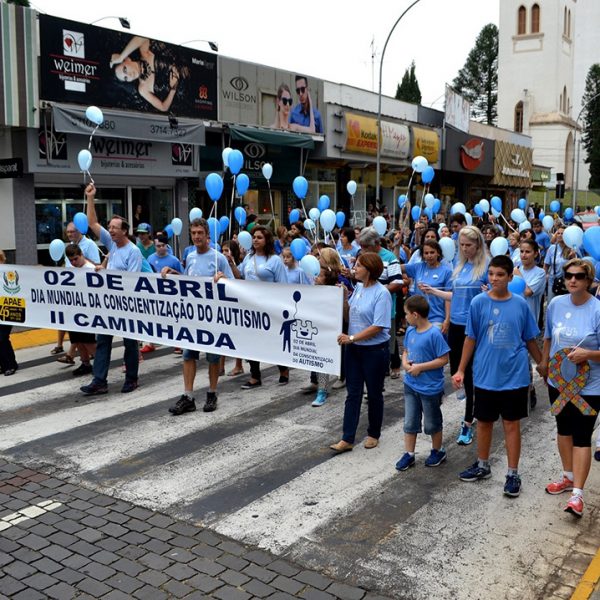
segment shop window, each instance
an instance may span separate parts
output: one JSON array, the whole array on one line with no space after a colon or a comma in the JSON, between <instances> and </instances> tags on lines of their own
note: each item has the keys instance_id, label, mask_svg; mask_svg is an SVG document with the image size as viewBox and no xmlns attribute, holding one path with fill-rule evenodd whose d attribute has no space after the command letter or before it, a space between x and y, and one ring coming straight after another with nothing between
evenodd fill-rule
<instances>
[{"instance_id":1,"label":"shop window","mask_svg":"<svg viewBox=\"0 0 600 600\"><path fill-rule=\"evenodd\" d=\"M539 33L540 29L540 6L537 4L533 4L531 11L531 33Z\"/></svg>"},{"instance_id":2,"label":"shop window","mask_svg":"<svg viewBox=\"0 0 600 600\"><path fill-rule=\"evenodd\" d=\"M526 9L524 6L520 6L518 10L518 14L517 33L519 35L524 35L526 32Z\"/></svg>"},{"instance_id":3,"label":"shop window","mask_svg":"<svg viewBox=\"0 0 600 600\"><path fill-rule=\"evenodd\" d=\"M521 133L523 130L523 102L519 101L515 106L514 119L514 131Z\"/></svg>"}]
</instances>

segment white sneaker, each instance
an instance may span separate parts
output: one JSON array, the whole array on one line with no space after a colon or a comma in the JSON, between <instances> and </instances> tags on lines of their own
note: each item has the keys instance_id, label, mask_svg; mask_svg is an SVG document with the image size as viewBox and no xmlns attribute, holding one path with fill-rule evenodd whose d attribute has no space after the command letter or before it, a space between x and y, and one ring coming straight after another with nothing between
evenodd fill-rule
<instances>
[{"instance_id":1,"label":"white sneaker","mask_svg":"<svg viewBox=\"0 0 600 600\"><path fill-rule=\"evenodd\" d=\"M345 387L346 386L345 381L338 378L333 384L332 387L332 389L341 389Z\"/></svg>"},{"instance_id":2,"label":"white sneaker","mask_svg":"<svg viewBox=\"0 0 600 600\"><path fill-rule=\"evenodd\" d=\"M318 391L318 385L313 383L310 383L309 385L302 387L300 391L305 394L310 394Z\"/></svg>"}]
</instances>

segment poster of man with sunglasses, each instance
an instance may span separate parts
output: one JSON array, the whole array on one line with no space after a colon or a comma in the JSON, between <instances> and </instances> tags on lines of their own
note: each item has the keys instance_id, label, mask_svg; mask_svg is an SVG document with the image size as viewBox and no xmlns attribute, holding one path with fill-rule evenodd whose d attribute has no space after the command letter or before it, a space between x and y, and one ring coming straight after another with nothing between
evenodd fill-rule
<instances>
[{"instance_id":1,"label":"poster of man with sunglasses","mask_svg":"<svg viewBox=\"0 0 600 600\"><path fill-rule=\"evenodd\" d=\"M318 109L313 105L312 101L307 77L303 75L296 75L295 80L296 93L297 93L299 102L290 112L289 119L290 129L296 131L304 133L323 133L323 129L321 115Z\"/></svg>"}]
</instances>

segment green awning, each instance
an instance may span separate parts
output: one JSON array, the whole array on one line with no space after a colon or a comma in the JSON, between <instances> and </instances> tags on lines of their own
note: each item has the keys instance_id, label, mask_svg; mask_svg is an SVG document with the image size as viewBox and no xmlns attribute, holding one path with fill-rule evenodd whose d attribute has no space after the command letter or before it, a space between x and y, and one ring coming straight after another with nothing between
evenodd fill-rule
<instances>
[{"instance_id":1,"label":"green awning","mask_svg":"<svg viewBox=\"0 0 600 600\"><path fill-rule=\"evenodd\" d=\"M315 145L315 143L311 136L297 133L264 129L263 128L239 126L230 125L229 128L232 139L264 144L313 149Z\"/></svg>"}]
</instances>

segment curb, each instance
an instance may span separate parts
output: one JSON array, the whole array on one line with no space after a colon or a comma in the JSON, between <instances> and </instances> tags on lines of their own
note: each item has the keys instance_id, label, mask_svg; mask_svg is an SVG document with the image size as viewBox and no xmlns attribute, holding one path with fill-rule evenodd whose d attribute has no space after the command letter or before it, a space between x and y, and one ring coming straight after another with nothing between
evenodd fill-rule
<instances>
[{"instance_id":1,"label":"curb","mask_svg":"<svg viewBox=\"0 0 600 600\"><path fill-rule=\"evenodd\" d=\"M573 594L570 600L589 600L594 593L600 579L600 551L599 549L584 574Z\"/></svg>"},{"instance_id":2,"label":"curb","mask_svg":"<svg viewBox=\"0 0 600 600\"><path fill-rule=\"evenodd\" d=\"M56 345L57 335L57 330L39 329L29 329L24 331L13 332L10 337L13 348L17 350L55 343Z\"/></svg>"}]
</instances>

